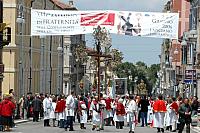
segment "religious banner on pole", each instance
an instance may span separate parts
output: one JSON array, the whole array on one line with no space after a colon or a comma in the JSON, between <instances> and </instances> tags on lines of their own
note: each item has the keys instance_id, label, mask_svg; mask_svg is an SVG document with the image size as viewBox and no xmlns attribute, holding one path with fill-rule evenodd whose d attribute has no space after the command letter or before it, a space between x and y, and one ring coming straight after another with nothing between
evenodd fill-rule
<instances>
[{"instance_id":1,"label":"religious banner on pole","mask_svg":"<svg viewBox=\"0 0 200 133\"><path fill-rule=\"evenodd\" d=\"M178 39L178 25L179 17L178 13L159 13L149 12L115 11L108 10L96 11L75 11L53 10L39 10L31 9L31 35L35 36L46 35L69 35L84 34L93 33L94 29L98 26L105 27L110 33L126 35L135 36L148 37L165 38L174 39Z\"/></svg>"}]
</instances>

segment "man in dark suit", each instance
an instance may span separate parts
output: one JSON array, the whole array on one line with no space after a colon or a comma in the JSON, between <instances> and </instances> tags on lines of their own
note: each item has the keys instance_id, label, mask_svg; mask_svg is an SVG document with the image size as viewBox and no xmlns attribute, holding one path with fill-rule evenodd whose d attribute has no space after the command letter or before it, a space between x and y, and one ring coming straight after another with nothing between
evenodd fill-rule
<instances>
[{"instance_id":1,"label":"man in dark suit","mask_svg":"<svg viewBox=\"0 0 200 133\"><path fill-rule=\"evenodd\" d=\"M144 127L144 123L147 127L148 126L147 121L147 116L148 110L149 102L146 97L147 96L143 96L142 100L139 102L139 106L141 107L140 113L141 112L142 125L140 126Z\"/></svg>"},{"instance_id":2,"label":"man in dark suit","mask_svg":"<svg viewBox=\"0 0 200 133\"><path fill-rule=\"evenodd\" d=\"M186 125L186 133L190 133L190 124L192 120L191 119L191 115L192 109L190 105L189 104L189 100L187 97L184 101L184 103L180 105L178 112L179 114L179 119L180 125L178 133L182 133L183 130L185 125Z\"/></svg>"},{"instance_id":3,"label":"man in dark suit","mask_svg":"<svg viewBox=\"0 0 200 133\"><path fill-rule=\"evenodd\" d=\"M36 95L36 96L32 103L33 105L33 122L38 122L39 118L39 114L41 110L42 106L42 101L40 99L39 95Z\"/></svg>"}]
</instances>

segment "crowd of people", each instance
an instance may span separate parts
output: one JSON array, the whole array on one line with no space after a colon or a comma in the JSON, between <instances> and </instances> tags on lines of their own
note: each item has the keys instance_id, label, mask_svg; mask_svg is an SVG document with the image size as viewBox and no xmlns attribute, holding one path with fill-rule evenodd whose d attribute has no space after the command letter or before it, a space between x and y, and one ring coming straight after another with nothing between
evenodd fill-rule
<instances>
[{"instance_id":1,"label":"crowd of people","mask_svg":"<svg viewBox=\"0 0 200 133\"><path fill-rule=\"evenodd\" d=\"M83 94L75 96L75 93L72 91L70 95L64 95L34 94L30 93L25 97L23 96L17 103L12 93L13 89L9 94L5 94L0 104L0 123L6 131L10 131L10 129L14 124L13 120L16 113L19 114L20 118L23 119L33 117L33 122L39 122L42 118L44 121L44 127L49 127L49 126L62 128L70 131L74 131L73 123L76 121L80 123L80 128L84 130L86 128L85 124L88 122L92 123L91 129L99 131L104 129L105 126L114 126L118 129L123 129L124 126L128 126L130 129L130 133L134 133L136 126L146 127L145 126L153 127L157 128L158 133L162 132L162 133L166 130L173 132L183 133L182 132L186 124L186 132L189 133L190 131L190 124L192 121L192 116L197 115L200 104L196 96L189 99L187 98L184 99L180 97L176 98L172 97L168 97L164 99L162 95L160 95L155 99L150 97L142 96L137 96L129 95L121 96L119 95L114 98L112 98L104 94L97 95Z\"/></svg>"}]
</instances>

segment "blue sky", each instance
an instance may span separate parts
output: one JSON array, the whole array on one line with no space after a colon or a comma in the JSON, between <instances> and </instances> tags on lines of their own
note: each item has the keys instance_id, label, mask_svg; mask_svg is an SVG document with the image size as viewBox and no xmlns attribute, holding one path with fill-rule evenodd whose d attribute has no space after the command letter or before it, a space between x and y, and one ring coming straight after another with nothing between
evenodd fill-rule
<instances>
[{"instance_id":1,"label":"blue sky","mask_svg":"<svg viewBox=\"0 0 200 133\"><path fill-rule=\"evenodd\" d=\"M129 36L117 35L112 34L112 47L118 49L123 52L124 56L124 61L132 62L134 63L138 61L142 61L149 65L157 63L159 63L159 59L158 54L159 56L161 49L160 51L162 40L163 39L151 38L133 37ZM74 5L80 10L111 10L132 11L136 11L155 12L162 12L164 5L168 0L74 0ZM87 46L93 46L93 38L89 35L87 35L86 38L87 42ZM67 2L68 2L68 0L62 0L60 1Z\"/></svg>"}]
</instances>

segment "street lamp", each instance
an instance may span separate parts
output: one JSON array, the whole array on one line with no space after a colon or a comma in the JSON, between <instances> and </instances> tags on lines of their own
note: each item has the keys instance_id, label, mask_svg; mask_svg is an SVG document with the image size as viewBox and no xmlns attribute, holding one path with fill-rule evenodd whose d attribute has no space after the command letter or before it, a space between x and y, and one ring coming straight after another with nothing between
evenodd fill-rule
<instances>
[{"instance_id":1,"label":"street lamp","mask_svg":"<svg viewBox=\"0 0 200 133\"><path fill-rule=\"evenodd\" d=\"M62 89L62 66L63 68L62 61L62 57L63 53L62 55L63 49L61 44L57 47L58 55L58 70L57 75L58 73L57 80L57 94L61 94L63 92Z\"/></svg>"},{"instance_id":2,"label":"street lamp","mask_svg":"<svg viewBox=\"0 0 200 133\"><path fill-rule=\"evenodd\" d=\"M172 65L173 57L171 55L169 58L170 66L170 70L169 79L169 83L171 95L173 95L173 86L172 73Z\"/></svg>"},{"instance_id":3,"label":"street lamp","mask_svg":"<svg viewBox=\"0 0 200 133\"><path fill-rule=\"evenodd\" d=\"M25 91L24 93L24 83L23 68L24 63L23 62L24 46L24 40L23 36L24 32L24 24L25 22L24 13L23 0L22 0L18 7L18 16L16 20L16 21L19 25L19 44L20 42L19 47L19 83L18 81L19 87L18 85L19 94L20 98L23 94L24 96Z\"/></svg>"},{"instance_id":4,"label":"street lamp","mask_svg":"<svg viewBox=\"0 0 200 133\"><path fill-rule=\"evenodd\" d=\"M191 58L192 68L192 87L193 95L197 96L197 86L194 91L194 61L195 63L194 56L194 52L195 54L194 48L196 44L198 35L197 34L197 30L190 30L189 35L189 41L191 45L190 46L192 50L191 56L192 54Z\"/></svg>"},{"instance_id":5,"label":"street lamp","mask_svg":"<svg viewBox=\"0 0 200 133\"><path fill-rule=\"evenodd\" d=\"M128 86L127 91L128 89L128 94L132 94L129 92L132 92L131 87L132 77L131 70L128 70L128 74L127 72L128 76Z\"/></svg>"},{"instance_id":6,"label":"street lamp","mask_svg":"<svg viewBox=\"0 0 200 133\"><path fill-rule=\"evenodd\" d=\"M157 75L159 79L159 90L156 91L160 94L161 94L162 86L162 80L163 72L160 70L157 74Z\"/></svg>"},{"instance_id":7,"label":"street lamp","mask_svg":"<svg viewBox=\"0 0 200 133\"><path fill-rule=\"evenodd\" d=\"M45 62L44 64L45 60L44 61L45 53L45 37L46 36L42 35L40 37L41 41L40 39L41 43L41 47L40 56L40 93L46 93L45 82L45 73L44 69L46 68L44 68Z\"/></svg>"},{"instance_id":8,"label":"street lamp","mask_svg":"<svg viewBox=\"0 0 200 133\"><path fill-rule=\"evenodd\" d=\"M177 58L179 57L177 57L179 53L178 49L176 48L174 52L175 58L175 80L174 93L174 98L176 96L177 84Z\"/></svg>"},{"instance_id":9,"label":"street lamp","mask_svg":"<svg viewBox=\"0 0 200 133\"><path fill-rule=\"evenodd\" d=\"M134 92L133 90L134 94L137 94L137 83L138 79L137 75L134 79L134 83L135 87L134 85Z\"/></svg>"}]
</instances>

